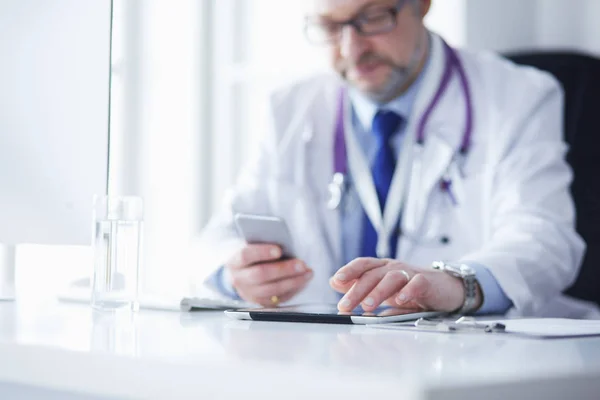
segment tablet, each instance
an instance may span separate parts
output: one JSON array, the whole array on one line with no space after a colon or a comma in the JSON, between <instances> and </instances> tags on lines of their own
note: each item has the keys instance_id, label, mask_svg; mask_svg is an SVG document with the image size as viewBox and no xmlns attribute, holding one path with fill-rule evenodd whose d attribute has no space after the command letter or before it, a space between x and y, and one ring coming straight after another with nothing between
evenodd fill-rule
<instances>
[{"instance_id":1,"label":"tablet","mask_svg":"<svg viewBox=\"0 0 600 400\"><path fill-rule=\"evenodd\" d=\"M295 322L314 323L345 324L375 324L408 321L416 320L420 318L431 318L447 314L440 312L420 312L412 310L405 310L389 307L382 307L372 312L366 312L359 308L349 313L345 313L339 312L336 304L304 304L300 305L283 306L274 308L243 308L230 310L226 310L225 314L229 317L234 319L260 321Z\"/></svg>"}]
</instances>

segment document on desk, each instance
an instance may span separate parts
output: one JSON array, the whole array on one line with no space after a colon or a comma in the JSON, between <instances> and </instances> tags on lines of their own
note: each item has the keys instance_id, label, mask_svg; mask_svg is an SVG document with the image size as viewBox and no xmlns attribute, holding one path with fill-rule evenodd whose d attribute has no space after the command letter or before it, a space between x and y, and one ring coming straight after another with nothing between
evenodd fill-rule
<instances>
[{"instance_id":1,"label":"document on desk","mask_svg":"<svg viewBox=\"0 0 600 400\"><path fill-rule=\"evenodd\" d=\"M539 319L515 319L499 321L494 321L506 325L506 333L512 333L540 338L558 338L579 337L600 335L600 321L596 320L561 319L547 318L541 318Z\"/></svg>"},{"instance_id":2,"label":"document on desk","mask_svg":"<svg viewBox=\"0 0 600 400\"><path fill-rule=\"evenodd\" d=\"M378 329L413 331L423 331L440 333L469 334L482 334L507 335L543 339L573 338L577 337L600 336L600 320L586 320L551 318L525 318L523 319L487 320L478 322L477 327L467 324L456 324L453 320L443 321L431 321L427 324L405 323L394 323L382 325L370 325L371 328ZM494 329L485 329L494 325L502 326L502 330Z\"/></svg>"},{"instance_id":3,"label":"document on desk","mask_svg":"<svg viewBox=\"0 0 600 400\"><path fill-rule=\"evenodd\" d=\"M180 307L181 311L187 311L218 310L222 310L251 307L249 303L239 300L219 298L201 297L184 297L180 303Z\"/></svg>"},{"instance_id":4,"label":"document on desk","mask_svg":"<svg viewBox=\"0 0 600 400\"><path fill-rule=\"evenodd\" d=\"M186 297L183 297L175 295L165 296L146 294L142 294L139 300L141 309L151 309L169 311L182 311L187 312L191 311L212 310L225 310L229 309L250 307L250 304L243 301L225 298L210 294ZM63 289L57 296L60 301L90 304L91 292L89 287L84 287L70 286Z\"/></svg>"}]
</instances>

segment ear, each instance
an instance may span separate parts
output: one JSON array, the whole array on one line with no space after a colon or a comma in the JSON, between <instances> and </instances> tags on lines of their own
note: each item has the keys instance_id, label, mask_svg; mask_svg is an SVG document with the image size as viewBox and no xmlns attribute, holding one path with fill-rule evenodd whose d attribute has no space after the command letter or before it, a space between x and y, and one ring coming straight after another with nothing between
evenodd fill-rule
<instances>
[{"instance_id":1,"label":"ear","mask_svg":"<svg viewBox=\"0 0 600 400\"><path fill-rule=\"evenodd\" d=\"M417 0L418 2L418 6L420 17L423 18L427 15L431 7L431 0Z\"/></svg>"}]
</instances>

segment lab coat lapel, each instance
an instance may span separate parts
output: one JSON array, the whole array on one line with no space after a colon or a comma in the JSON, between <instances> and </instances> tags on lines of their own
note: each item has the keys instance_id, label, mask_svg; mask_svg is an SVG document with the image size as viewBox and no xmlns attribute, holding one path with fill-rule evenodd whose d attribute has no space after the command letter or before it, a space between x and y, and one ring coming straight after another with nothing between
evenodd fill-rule
<instances>
[{"instance_id":1,"label":"lab coat lapel","mask_svg":"<svg viewBox=\"0 0 600 400\"><path fill-rule=\"evenodd\" d=\"M413 155L409 193L403 214L403 228L412 233L417 232L424 221L427 205L433 190L439 183L452 159L458 130L462 133L462 128L455 123L456 116L462 115L462 105L457 100L455 79L453 79L431 115L425 127L425 140L423 146L415 145ZM412 111L408 129L411 135L411 142L416 143L417 132L419 123L427 108L431 103L440 84L445 68L446 59L442 41L437 35L432 34L430 63ZM412 250L405 247L400 249L399 257L403 257ZM462 134L458 134L459 141Z\"/></svg>"},{"instance_id":2,"label":"lab coat lapel","mask_svg":"<svg viewBox=\"0 0 600 400\"><path fill-rule=\"evenodd\" d=\"M307 147L307 159L310 175L307 182L316 197L316 211L319 217L315 220L334 269L341 261L341 237L339 212L328 209L326 205L329 196L328 187L334 173L333 167L334 159L334 129L336 121L336 107L340 86L332 85L326 92L324 97L315 101L311 126L311 139Z\"/></svg>"}]
</instances>

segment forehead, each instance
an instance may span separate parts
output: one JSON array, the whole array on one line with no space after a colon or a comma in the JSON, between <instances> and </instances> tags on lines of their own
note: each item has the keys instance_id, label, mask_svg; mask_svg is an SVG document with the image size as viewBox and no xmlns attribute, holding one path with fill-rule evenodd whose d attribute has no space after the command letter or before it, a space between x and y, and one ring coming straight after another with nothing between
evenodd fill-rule
<instances>
[{"instance_id":1,"label":"forehead","mask_svg":"<svg viewBox=\"0 0 600 400\"><path fill-rule=\"evenodd\" d=\"M396 4L398 0L312 0L310 10L310 15L329 17L333 17L342 18L352 16L364 9L373 6L392 6Z\"/></svg>"}]
</instances>

